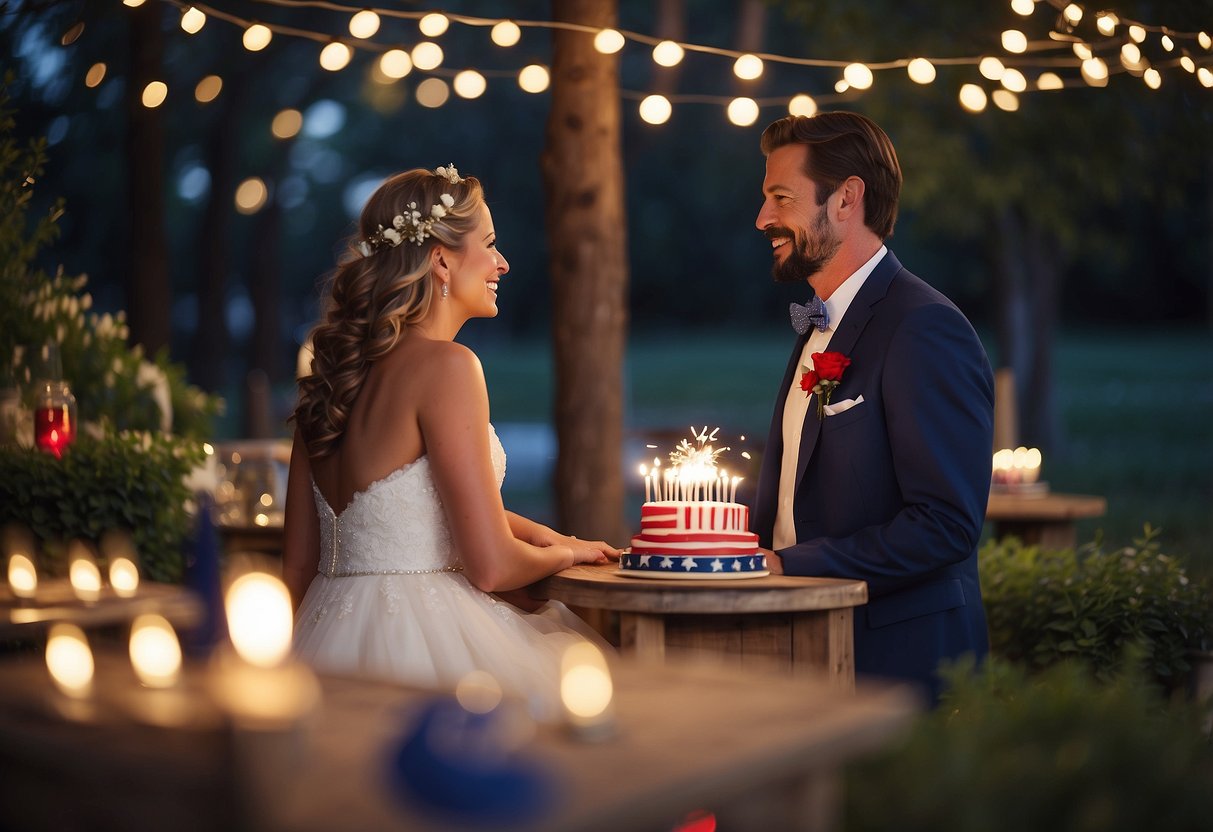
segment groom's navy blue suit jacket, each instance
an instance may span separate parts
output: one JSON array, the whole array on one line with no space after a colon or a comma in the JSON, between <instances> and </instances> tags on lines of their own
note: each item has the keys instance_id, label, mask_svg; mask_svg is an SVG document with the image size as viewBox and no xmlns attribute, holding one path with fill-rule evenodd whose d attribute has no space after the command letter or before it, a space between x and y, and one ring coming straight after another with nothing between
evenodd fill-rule
<instances>
[{"instance_id":1,"label":"groom's navy blue suit jacket","mask_svg":"<svg viewBox=\"0 0 1213 832\"><path fill-rule=\"evenodd\" d=\"M993 380L986 354L970 323L948 299L905 269L890 251L870 274L836 328L827 347L852 359L830 402L863 397L863 402L837 415L818 420L815 402L808 408L801 440L794 503L796 545L779 551L787 574L862 579L868 583L870 602L854 611L856 673L919 681L935 699L940 688L935 673L940 660L972 653L979 659L987 652L988 637L978 578L976 552L986 508L991 474ZM799 383L804 335L798 338L780 388L756 491L753 528L765 547L771 547L778 497L783 441L783 407L790 385Z\"/></svg>"}]
</instances>

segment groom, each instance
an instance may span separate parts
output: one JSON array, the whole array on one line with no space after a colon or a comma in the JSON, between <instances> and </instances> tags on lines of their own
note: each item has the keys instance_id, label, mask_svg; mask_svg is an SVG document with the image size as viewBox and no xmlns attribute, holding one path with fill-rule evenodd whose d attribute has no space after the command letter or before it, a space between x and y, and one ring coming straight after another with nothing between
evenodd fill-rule
<instances>
[{"instance_id":1,"label":"groom","mask_svg":"<svg viewBox=\"0 0 1213 832\"><path fill-rule=\"evenodd\" d=\"M854 611L856 673L919 682L935 702L941 686L935 672L941 660L987 653L988 640L978 578L976 551L987 503L991 469L993 381L985 351L967 319L947 298L905 269L883 242L893 231L902 176L891 140L872 120L853 112L824 112L811 117L790 116L771 123L760 144L767 160L763 204L755 223L771 242L776 281L809 283L809 308L793 304L793 324L799 335L780 388L757 487L753 522L774 572L865 580L870 602Z\"/></svg>"}]
</instances>

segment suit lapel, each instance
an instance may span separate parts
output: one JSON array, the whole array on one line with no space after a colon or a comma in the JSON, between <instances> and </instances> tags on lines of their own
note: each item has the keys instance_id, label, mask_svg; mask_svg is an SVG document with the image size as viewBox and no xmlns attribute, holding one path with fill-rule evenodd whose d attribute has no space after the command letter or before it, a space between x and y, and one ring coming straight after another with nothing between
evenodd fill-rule
<instances>
[{"instance_id":1,"label":"suit lapel","mask_svg":"<svg viewBox=\"0 0 1213 832\"><path fill-rule=\"evenodd\" d=\"M832 335L825 351L839 352L849 356L864 329L874 314L873 308L886 294L892 279L903 267L892 252L888 251L869 276L849 306L838 327ZM815 450L824 420L817 417L817 402L813 401L809 407L805 417L797 463L796 479L797 487L802 480L809 461Z\"/></svg>"}]
</instances>

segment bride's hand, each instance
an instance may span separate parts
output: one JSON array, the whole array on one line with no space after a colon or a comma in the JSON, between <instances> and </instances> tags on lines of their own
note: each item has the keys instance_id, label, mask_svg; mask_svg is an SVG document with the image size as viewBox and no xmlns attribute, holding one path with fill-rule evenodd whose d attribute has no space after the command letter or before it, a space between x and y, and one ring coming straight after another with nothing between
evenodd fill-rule
<instances>
[{"instance_id":1,"label":"bride's hand","mask_svg":"<svg viewBox=\"0 0 1213 832\"><path fill-rule=\"evenodd\" d=\"M543 525L535 534L531 542L538 546L550 546L559 545L569 547L573 553L574 563L585 563L604 562L608 560L618 560L620 556L620 550L613 547L603 541L595 541L581 540L574 536L563 535Z\"/></svg>"}]
</instances>

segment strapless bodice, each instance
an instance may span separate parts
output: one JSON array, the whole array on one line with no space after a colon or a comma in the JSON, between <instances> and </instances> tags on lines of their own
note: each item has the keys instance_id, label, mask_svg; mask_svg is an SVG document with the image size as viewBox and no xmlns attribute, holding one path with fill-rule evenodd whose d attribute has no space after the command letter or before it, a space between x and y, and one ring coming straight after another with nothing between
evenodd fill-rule
<instances>
[{"instance_id":1,"label":"strapless bodice","mask_svg":"<svg viewBox=\"0 0 1213 832\"><path fill-rule=\"evenodd\" d=\"M313 482L313 492L319 518L321 546L319 572L329 577L384 574L413 574L458 570L462 567L454 548L445 512L433 480L428 457L423 455L355 494L347 507L337 514ZM502 445L490 424L490 450L498 488L504 479L506 460Z\"/></svg>"}]
</instances>

